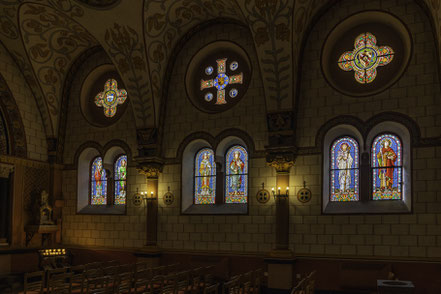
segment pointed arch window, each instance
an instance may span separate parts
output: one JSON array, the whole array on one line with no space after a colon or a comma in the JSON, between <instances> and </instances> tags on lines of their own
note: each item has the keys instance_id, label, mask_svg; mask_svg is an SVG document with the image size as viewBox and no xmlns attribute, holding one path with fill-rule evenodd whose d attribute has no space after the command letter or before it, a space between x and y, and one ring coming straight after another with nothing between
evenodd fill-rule
<instances>
[{"instance_id":1,"label":"pointed arch window","mask_svg":"<svg viewBox=\"0 0 441 294\"><path fill-rule=\"evenodd\" d=\"M239 145L236 145L229 148L226 154L225 159L225 203L247 203L248 181L248 154L245 148Z\"/></svg>"},{"instance_id":2,"label":"pointed arch window","mask_svg":"<svg viewBox=\"0 0 441 294\"><path fill-rule=\"evenodd\" d=\"M107 205L107 178L106 171L103 166L103 159L99 156L93 159L90 169L90 183L91 188L90 193L90 205Z\"/></svg>"},{"instance_id":3,"label":"pointed arch window","mask_svg":"<svg viewBox=\"0 0 441 294\"><path fill-rule=\"evenodd\" d=\"M396 135L389 133L381 134L374 138L372 145L371 156L372 182L372 200L402 200L402 144L400 138Z\"/></svg>"},{"instance_id":4,"label":"pointed arch window","mask_svg":"<svg viewBox=\"0 0 441 294\"><path fill-rule=\"evenodd\" d=\"M214 154L213 150L209 148L203 148L197 152L195 157L194 172L194 204L215 204L216 192L216 166Z\"/></svg>"},{"instance_id":5,"label":"pointed arch window","mask_svg":"<svg viewBox=\"0 0 441 294\"><path fill-rule=\"evenodd\" d=\"M114 203L116 205L126 205L127 183L127 155L120 155L116 160L114 166L114 196L115 194Z\"/></svg>"},{"instance_id":6,"label":"pointed arch window","mask_svg":"<svg viewBox=\"0 0 441 294\"><path fill-rule=\"evenodd\" d=\"M347 136L336 139L332 144L330 152L330 201L342 202L343 201L359 201L359 147L358 143L354 138Z\"/></svg>"}]
</instances>

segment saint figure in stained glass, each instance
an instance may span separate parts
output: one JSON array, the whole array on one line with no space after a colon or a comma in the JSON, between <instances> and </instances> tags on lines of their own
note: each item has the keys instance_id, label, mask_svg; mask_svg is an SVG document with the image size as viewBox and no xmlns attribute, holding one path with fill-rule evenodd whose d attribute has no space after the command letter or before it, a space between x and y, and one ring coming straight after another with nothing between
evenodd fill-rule
<instances>
[{"instance_id":1,"label":"saint figure in stained glass","mask_svg":"<svg viewBox=\"0 0 441 294\"><path fill-rule=\"evenodd\" d=\"M372 158L373 180L373 199L376 200L397 199L401 199L401 186L402 170L401 161L402 147L400 139L396 136L391 134L384 134L375 138L372 147Z\"/></svg>"},{"instance_id":2,"label":"saint figure in stained glass","mask_svg":"<svg viewBox=\"0 0 441 294\"><path fill-rule=\"evenodd\" d=\"M377 41L375 36L368 32L361 34L355 38L354 49L343 53L338 60L338 66L345 71L354 71L354 76L356 81L362 84L371 83L375 78L377 74L377 67L387 65L393 60L394 52L392 48L388 46L382 46L380 47L376 45Z\"/></svg>"},{"instance_id":3,"label":"saint figure in stained glass","mask_svg":"<svg viewBox=\"0 0 441 294\"><path fill-rule=\"evenodd\" d=\"M331 196L330 201L359 201L358 172L359 174L358 165L358 159L359 153L357 141L350 137L343 137L334 142L331 148L331 171L330 169L331 177Z\"/></svg>"},{"instance_id":4,"label":"saint figure in stained glass","mask_svg":"<svg viewBox=\"0 0 441 294\"><path fill-rule=\"evenodd\" d=\"M99 107L104 107L104 113L106 117L112 117L116 114L117 106L122 104L126 101L127 97L127 91L124 89L118 89L117 81L113 79L106 80L104 87L104 91L97 94L95 98L95 104Z\"/></svg>"},{"instance_id":5,"label":"saint figure in stained glass","mask_svg":"<svg viewBox=\"0 0 441 294\"><path fill-rule=\"evenodd\" d=\"M91 168L91 194L90 205L103 205L107 204L107 183L106 172L103 166L102 157L96 157L92 163Z\"/></svg>"},{"instance_id":6,"label":"saint figure in stained glass","mask_svg":"<svg viewBox=\"0 0 441 294\"><path fill-rule=\"evenodd\" d=\"M208 148L204 148L199 151L196 155L195 162L195 196L194 200L195 204L214 204L216 191L215 192L216 182L216 165L214 159L214 151Z\"/></svg>"},{"instance_id":7,"label":"saint figure in stained glass","mask_svg":"<svg viewBox=\"0 0 441 294\"><path fill-rule=\"evenodd\" d=\"M245 148L241 146L232 146L228 151L226 155L226 177L225 192L226 190L225 201L227 203L246 203L247 201L248 168L248 156L247 152Z\"/></svg>"},{"instance_id":8,"label":"saint figure in stained glass","mask_svg":"<svg viewBox=\"0 0 441 294\"><path fill-rule=\"evenodd\" d=\"M114 204L120 205L119 204L123 205L126 204L126 196L127 192L126 188L127 172L127 157L126 155L123 155L119 156L115 163L114 171L115 177L115 197Z\"/></svg>"}]
</instances>

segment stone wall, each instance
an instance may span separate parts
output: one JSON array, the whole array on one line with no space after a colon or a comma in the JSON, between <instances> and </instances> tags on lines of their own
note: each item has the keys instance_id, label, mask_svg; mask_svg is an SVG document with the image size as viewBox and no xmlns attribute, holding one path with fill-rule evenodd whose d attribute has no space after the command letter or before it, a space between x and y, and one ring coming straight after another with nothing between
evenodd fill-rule
<instances>
[{"instance_id":1,"label":"stone wall","mask_svg":"<svg viewBox=\"0 0 441 294\"><path fill-rule=\"evenodd\" d=\"M373 116L382 112L391 111L402 113L416 121L423 137L439 136L441 132L441 106L439 78L436 66L436 50L429 21L421 8L412 1L381 1L381 6L379 1L341 1L331 8L315 25L307 41L305 50L301 91L298 112L298 127L296 131L299 147L312 147L316 145L315 138L320 127L327 121L340 115L352 115L366 121ZM303 179L312 191L313 197L311 202L302 205L296 198L291 198L291 215L290 242L292 250L299 255L334 255L421 258L441 257L441 219L438 215L441 211L441 148L437 147L413 148L413 177L412 181L413 213L400 215L337 215L333 216L321 215L322 179L322 159L320 154L299 157L291 173L291 183L297 190L303 187ZM380 9L393 13L404 22L413 36L414 48L409 66L399 81L387 90L377 95L357 98L344 96L331 88L324 78L320 69L320 51L327 34L339 21L352 14L364 9ZM381 78L381 70L376 78Z\"/></svg>"}]
</instances>

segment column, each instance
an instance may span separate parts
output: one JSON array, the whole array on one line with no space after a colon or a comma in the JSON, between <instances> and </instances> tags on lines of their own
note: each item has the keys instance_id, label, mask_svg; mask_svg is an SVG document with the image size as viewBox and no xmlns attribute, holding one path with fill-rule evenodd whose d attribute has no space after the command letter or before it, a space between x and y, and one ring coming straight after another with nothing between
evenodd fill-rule
<instances>
[{"instance_id":1,"label":"column","mask_svg":"<svg viewBox=\"0 0 441 294\"><path fill-rule=\"evenodd\" d=\"M275 202L276 207L275 224L275 244L273 249L270 253L268 258L265 260L268 265L268 288L279 291L287 291L293 287L293 274L294 254L289 248L289 175L290 169L294 164L294 154L286 149L284 150L272 150L267 155L267 164L271 167L275 168L276 172L276 186L272 192Z\"/></svg>"},{"instance_id":2,"label":"column","mask_svg":"<svg viewBox=\"0 0 441 294\"><path fill-rule=\"evenodd\" d=\"M144 200L146 207L147 212L146 215L146 248L153 250L158 250L157 239L158 215L158 181L159 175L162 171L163 164L160 160L156 159L155 161L145 162L139 163L137 169L139 173L145 176L147 185L146 194Z\"/></svg>"}]
</instances>

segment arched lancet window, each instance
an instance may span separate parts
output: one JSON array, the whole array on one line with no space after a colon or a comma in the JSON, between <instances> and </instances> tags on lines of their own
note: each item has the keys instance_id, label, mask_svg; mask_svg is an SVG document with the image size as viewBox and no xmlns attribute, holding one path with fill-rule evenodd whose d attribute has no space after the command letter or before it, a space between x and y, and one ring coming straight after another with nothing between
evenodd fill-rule
<instances>
[{"instance_id":1,"label":"arched lancet window","mask_svg":"<svg viewBox=\"0 0 441 294\"><path fill-rule=\"evenodd\" d=\"M114 187L114 196L115 194L114 203L116 205L125 205L126 203L127 179L127 155L120 155L115 162L114 167L114 180L115 178Z\"/></svg>"},{"instance_id":2,"label":"arched lancet window","mask_svg":"<svg viewBox=\"0 0 441 294\"><path fill-rule=\"evenodd\" d=\"M388 133L384 134L380 134L373 140L371 154L372 182L372 200L398 200L402 199L402 144L400 138L393 134Z\"/></svg>"},{"instance_id":3,"label":"arched lancet window","mask_svg":"<svg viewBox=\"0 0 441 294\"><path fill-rule=\"evenodd\" d=\"M91 164L90 173L91 184L90 197L90 205L107 205L107 178L105 169L103 167L103 161L101 157L95 157Z\"/></svg>"},{"instance_id":4,"label":"arched lancet window","mask_svg":"<svg viewBox=\"0 0 441 294\"><path fill-rule=\"evenodd\" d=\"M203 148L197 152L195 158L194 175L194 204L215 204L216 190L216 165L214 155L214 151L209 148Z\"/></svg>"},{"instance_id":5,"label":"arched lancet window","mask_svg":"<svg viewBox=\"0 0 441 294\"><path fill-rule=\"evenodd\" d=\"M226 177L225 182L225 203L247 203L248 183L248 154L245 148L241 146L237 145L229 148L226 154L225 159L225 173Z\"/></svg>"},{"instance_id":6,"label":"arched lancet window","mask_svg":"<svg viewBox=\"0 0 441 294\"><path fill-rule=\"evenodd\" d=\"M331 146L330 155L330 201L359 201L359 147L358 143L354 138L347 136L335 140Z\"/></svg>"}]
</instances>

